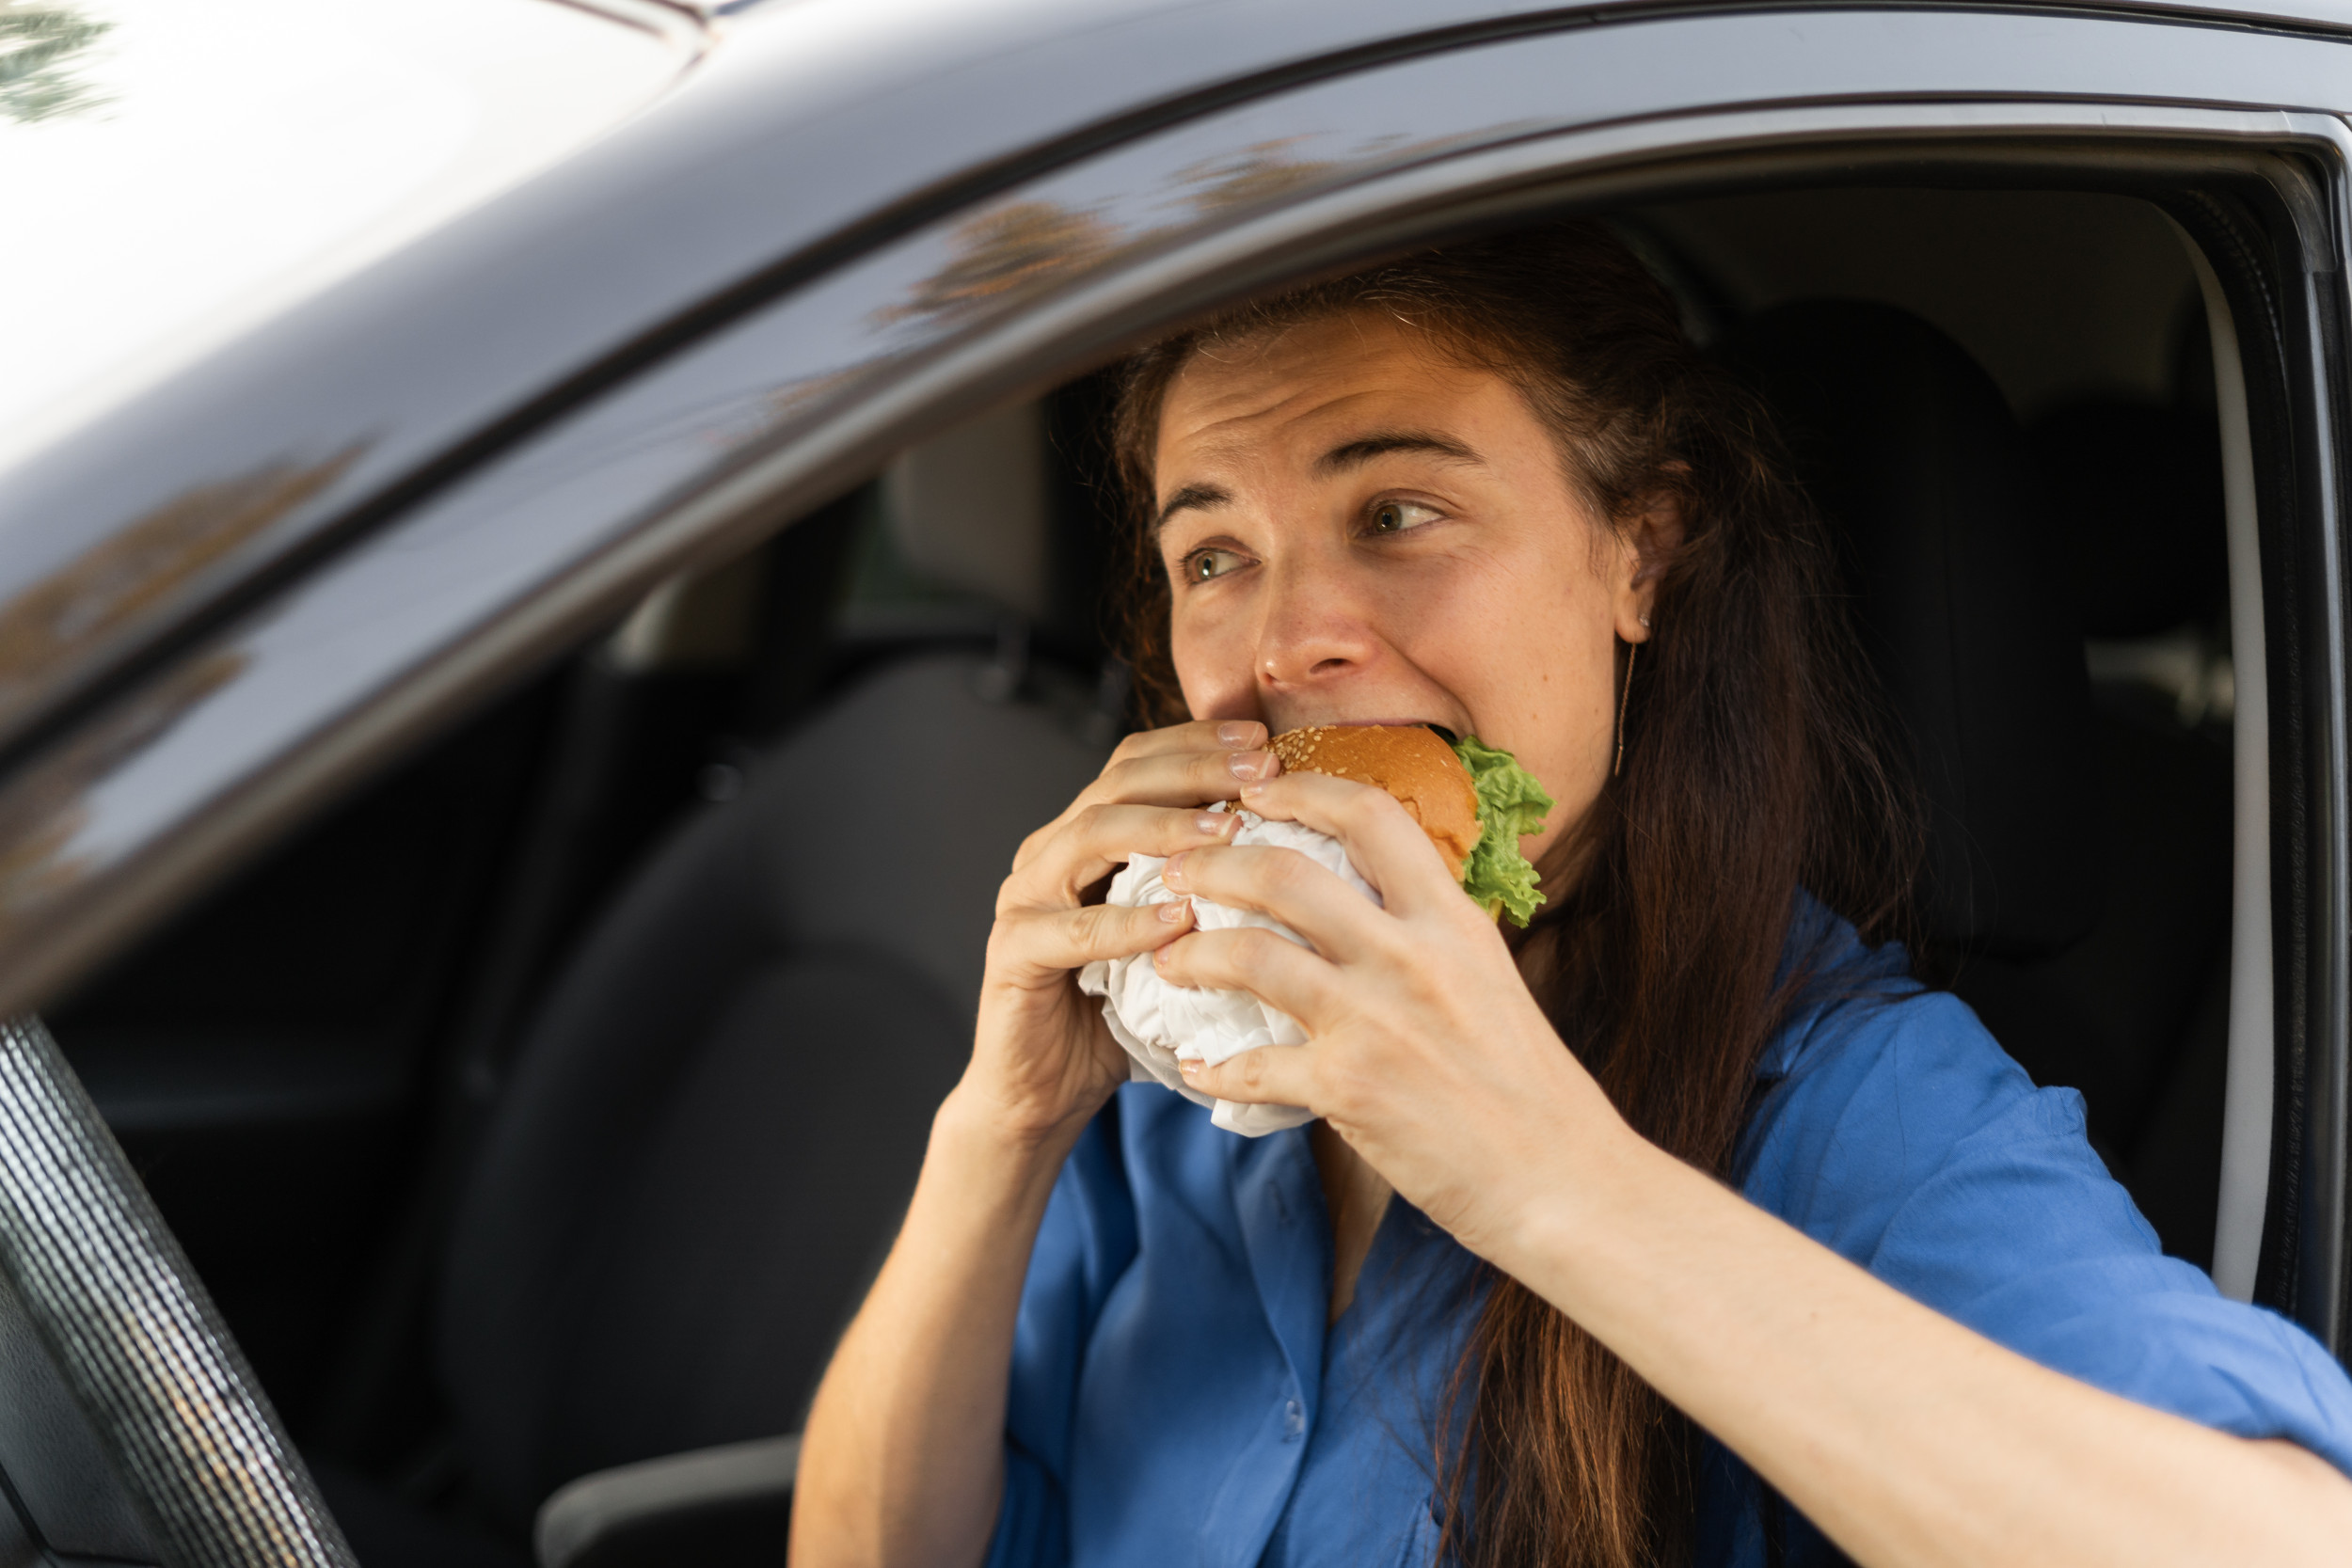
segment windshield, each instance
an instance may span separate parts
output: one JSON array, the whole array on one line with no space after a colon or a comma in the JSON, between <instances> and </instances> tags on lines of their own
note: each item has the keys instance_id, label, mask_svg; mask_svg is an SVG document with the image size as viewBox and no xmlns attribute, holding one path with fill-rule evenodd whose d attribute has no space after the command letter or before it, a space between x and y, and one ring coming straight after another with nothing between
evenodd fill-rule
<instances>
[{"instance_id":1,"label":"windshield","mask_svg":"<svg viewBox=\"0 0 2352 1568\"><path fill-rule=\"evenodd\" d=\"M19 457L264 318L554 161L651 99L690 62L700 37L673 11L621 0L602 8L532 0L0 0L0 206L8 237L0 253L9 346L0 357L0 466Z\"/></svg>"}]
</instances>

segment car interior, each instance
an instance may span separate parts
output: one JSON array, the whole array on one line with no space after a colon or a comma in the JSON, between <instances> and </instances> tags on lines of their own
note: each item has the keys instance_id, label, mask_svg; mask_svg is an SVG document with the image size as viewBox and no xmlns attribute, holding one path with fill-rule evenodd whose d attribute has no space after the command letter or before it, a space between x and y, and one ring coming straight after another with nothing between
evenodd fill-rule
<instances>
[{"instance_id":1,"label":"car interior","mask_svg":"<svg viewBox=\"0 0 2352 1568\"><path fill-rule=\"evenodd\" d=\"M192 1258L368 1565L526 1563L542 1504L578 1478L687 1451L788 1438L911 1190L933 1107L961 1070L996 886L1021 839L1068 802L1132 720L1115 626L1126 559L1103 437L1111 372L1094 369L928 440L748 552L665 582L622 620L306 826L48 1009L50 1024ZM2187 239L2152 203L2068 190L1803 188L1682 199L1604 214L1677 295L1693 337L1767 397L1836 539L1849 604L1902 730L1931 820L1920 964L1971 1005L2037 1082L2082 1091L2094 1144L2172 1255L2212 1267L2227 1043L2233 783L2222 471L2211 341ZM725 1525L781 1550L782 1513L766 1506Z\"/></svg>"}]
</instances>

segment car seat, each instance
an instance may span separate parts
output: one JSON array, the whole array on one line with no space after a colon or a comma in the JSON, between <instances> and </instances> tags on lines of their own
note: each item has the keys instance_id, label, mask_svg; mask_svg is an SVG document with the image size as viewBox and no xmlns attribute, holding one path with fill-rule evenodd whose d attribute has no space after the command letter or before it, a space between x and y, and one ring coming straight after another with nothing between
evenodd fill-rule
<instances>
[{"instance_id":1,"label":"car seat","mask_svg":"<svg viewBox=\"0 0 2352 1568\"><path fill-rule=\"evenodd\" d=\"M654 853L578 948L539 1009L469 1176L448 1252L437 1314L437 1356L469 1496L509 1541L524 1539L542 1498L572 1477L636 1460L797 1431L814 1384L910 1196L934 1110L966 1059L995 891L1024 836L1054 816L1100 770L1109 736L1084 701L1047 702L1039 672L1011 669L982 652L931 649L874 668L752 765L739 797L697 813ZM959 461L1001 467L1004 453L950 441L928 455L899 494L893 532L949 587L955 562L978 562L977 589L1030 606L1044 591L1003 581L1009 561L1041 574L1043 553L1020 537L976 548L970 531L1033 528L1003 508L956 505L983 488L942 470ZM329 1467L322 1481L367 1568L522 1560Z\"/></svg>"},{"instance_id":2,"label":"car seat","mask_svg":"<svg viewBox=\"0 0 2352 1568\"><path fill-rule=\"evenodd\" d=\"M1831 524L1867 647L1904 723L1931 817L1922 917L1927 954L2036 1082L2081 1090L2094 1143L2173 1253L2209 1266L2217 1191L2226 1026L2232 810L2228 752L2117 682L2093 689L2084 667L2084 636L2136 637L2177 625L2218 581L2217 433L2174 411L2111 404L2070 410L2026 440L1992 380L1934 326L1890 306L1824 301L1778 308L1743 325L1727 351L1776 407L1803 478ZM2159 484L2134 483L2150 471L2176 476Z\"/></svg>"},{"instance_id":3,"label":"car seat","mask_svg":"<svg viewBox=\"0 0 2352 1568\"><path fill-rule=\"evenodd\" d=\"M2226 529L2217 420L2210 408L2104 396L2077 401L2041 417L2028 430L2042 477L2074 542L2083 628L2093 642L2101 813L2109 883L2101 919L2082 942L2037 974L2012 974L1988 964L1973 978L1972 1000L2051 1080L2081 1087L2090 1103L2093 1136L2172 1254L2210 1268L2217 1208L2221 1127L2227 1073L2233 782L2227 725L2212 718L2214 650L2227 598ZM2133 667L2152 649L2170 668L2164 687Z\"/></svg>"}]
</instances>

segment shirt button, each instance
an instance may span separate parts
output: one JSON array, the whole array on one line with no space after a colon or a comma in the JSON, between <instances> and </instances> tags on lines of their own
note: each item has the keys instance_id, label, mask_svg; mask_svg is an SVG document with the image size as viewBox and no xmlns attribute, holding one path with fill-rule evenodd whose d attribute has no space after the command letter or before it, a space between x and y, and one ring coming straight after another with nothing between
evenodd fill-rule
<instances>
[{"instance_id":1,"label":"shirt button","mask_svg":"<svg viewBox=\"0 0 2352 1568\"><path fill-rule=\"evenodd\" d=\"M1294 1399L1285 1402L1283 1408L1283 1422L1285 1441L1295 1441L1303 1435L1306 1424L1303 1407L1300 1402Z\"/></svg>"}]
</instances>

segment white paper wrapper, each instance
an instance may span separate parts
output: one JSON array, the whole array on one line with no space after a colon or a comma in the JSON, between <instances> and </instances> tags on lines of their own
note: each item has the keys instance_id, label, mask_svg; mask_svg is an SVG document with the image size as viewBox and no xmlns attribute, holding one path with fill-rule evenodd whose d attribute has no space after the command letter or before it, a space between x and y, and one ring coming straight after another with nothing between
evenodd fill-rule
<instances>
[{"instance_id":1,"label":"white paper wrapper","mask_svg":"<svg viewBox=\"0 0 2352 1568\"><path fill-rule=\"evenodd\" d=\"M1200 990L1171 985L1157 975L1149 952L1120 959L1089 963L1079 974L1081 990L1104 998L1104 1013L1114 1037L1134 1059L1133 1076L1139 1081L1155 1081L1213 1110L1213 1124L1252 1138L1303 1124L1312 1117L1304 1108L1236 1103L1213 1099L1185 1085L1177 1064L1180 1059L1201 1059L1216 1065L1248 1049L1305 1044L1307 1034L1295 1019L1243 991ZM1355 870L1337 839L1295 822L1270 821L1241 810L1241 827L1231 842L1238 845L1281 847L1298 851L1333 872L1377 905L1380 897ZM1167 888L1160 878L1165 859L1137 855L1112 879L1106 902L1125 907L1162 903L1183 896ZM1305 946L1304 939L1270 917L1193 897L1196 927L1203 931L1262 927Z\"/></svg>"}]
</instances>

